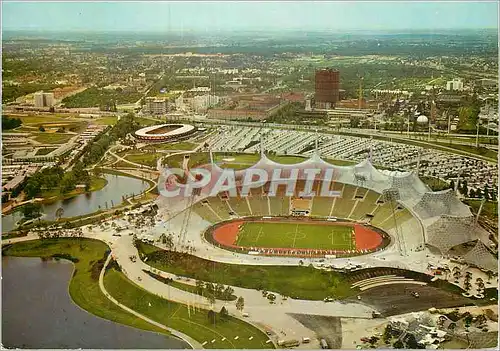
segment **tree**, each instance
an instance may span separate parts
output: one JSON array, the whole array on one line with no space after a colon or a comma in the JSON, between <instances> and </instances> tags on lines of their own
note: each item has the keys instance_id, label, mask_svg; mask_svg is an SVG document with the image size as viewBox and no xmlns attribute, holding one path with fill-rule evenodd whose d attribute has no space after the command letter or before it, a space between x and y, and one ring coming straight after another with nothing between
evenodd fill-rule
<instances>
[{"instance_id":1,"label":"tree","mask_svg":"<svg viewBox=\"0 0 500 351\"><path fill-rule=\"evenodd\" d=\"M163 233L160 237L160 242L161 240L162 244L166 244L166 235L164 234Z\"/></svg>"},{"instance_id":2,"label":"tree","mask_svg":"<svg viewBox=\"0 0 500 351\"><path fill-rule=\"evenodd\" d=\"M42 207L41 204L37 203L28 203L22 207L21 212L22 212L24 217L29 219L36 218L40 216Z\"/></svg>"},{"instance_id":3,"label":"tree","mask_svg":"<svg viewBox=\"0 0 500 351\"><path fill-rule=\"evenodd\" d=\"M461 191L460 192L464 195L466 196L468 193L467 181L465 179L462 183Z\"/></svg>"},{"instance_id":4,"label":"tree","mask_svg":"<svg viewBox=\"0 0 500 351\"><path fill-rule=\"evenodd\" d=\"M358 128L360 123L360 118L355 116L351 116L350 121L350 127L353 128Z\"/></svg>"},{"instance_id":5,"label":"tree","mask_svg":"<svg viewBox=\"0 0 500 351\"><path fill-rule=\"evenodd\" d=\"M165 237L166 240L164 244L165 244L168 249L171 250L174 248L174 242L173 235L170 233L169 235Z\"/></svg>"},{"instance_id":6,"label":"tree","mask_svg":"<svg viewBox=\"0 0 500 351\"><path fill-rule=\"evenodd\" d=\"M385 328L383 335L383 341L387 344L390 340L392 336L392 328L390 324L388 324Z\"/></svg>"},{"instance_id":7,"label":"tree","mask_svg":"<svg viewBox=\"0 0 500 351\"><path fill-rule=\"evenodd\" d=\"M271 293L270 293L268 294L267 295L267 299L270 300L271 303L275 301L276 297L276 295Z\"/></svg>"},{"instance_id":8,"label":"tree","mask_svg":"<svg viewBox=\"0 0 500 351\"><path fill-rule=\"evenodd\" d=\"M474 198L476 195L476 191L475 193L474 189L471 188L469 191L469 196L470 198Z\"/></svg>"},{"instance_id":9,"label":"tree","mask_svg":"<svg viewBox=\"0 0 500 351\"><path fill-rule=\"evenodd\" d=\"M42 126L40 126L39 129L40 132L45 132L45 128Z\"/></svg>"},{"instance_id":10,"label":"tree","mask_svg":"<svg viewBox=\"0 0 500 351\"><path fill-rule=\"evenodd\" d=\"M216 322L216 312L212 310L208 310L208 319L210 323L215 324Z\"/></svg>"},{"instance_id":11,"label":"tree","mask_svg":"<svg viewBox=\"0 0 500 351\"><path fill-rule=\"evenodd\" d=\"M225 300L229 300L233 294L234 293L234 289L229 286L227 286L224 290L222 294L222 296Z\"/></svg>"},{"instance_id":12,"label":"tree","mask_svg":"<svg viewBox=\"0 0 500 351\"><path fill-rule=\"evenodd\" d=\"M244 298L240 296L240 298L239 296L236 302L236 307L238 311L243 311L244 307Z\"/></svg>"},{"instance_id":13,"label":"tree","mask_svg":"<svg viewBox=\"0 0 500 351\"><path fill-rule=\"evenodd\" d=\"M394 348L397 349L403 349L404 347L404 345L402 341L398 339L393 345Z\"/></svg>"},{"instance_id":14,"label":"tree","mask_svg":"<svg viewBox=\"0 0 500 351\"><path fill-rule=\"evenodd\" d=\"M217 283L214 288L215 288L215 295L219 297L220 296L222 296L224 289L225 288L223 284Z\"/></svg>"},{"instance_id":15,"label":"tree","mask_svg":"<svg viewBox=\"0 0 500 351\"><path fill-rule=\"evenodd\" d=\"M489 189L487 184L486 183L483 190L484 198L488 201L490 198L489 193L490 193Z\"/></svg>"},{"instance_id":16,"label":"tree","mask_svg":"<svg viewBox=\"0 0 500 351\"><path fill-rule=\"evenodd\" d=\"M196 285L197 293L200 295L202 295L205 287L205 283L204 282L200 280L196 280Z\"/></svg>"},{"instance_id":17,"label":"tree","mask_svg":"<svg viewBox=\"0 0 500 351\"><path fill-rule=\"evenodd\" d=\"M229 314L226 308L225 307L224 305L221 309L219 315L220 313L221 319L226 320L228 318Z\"/></svg>"},{"instance_id":18,"label":"tree","mask_svg":"<svg viewBox=\"0 0 500 351\"><path fill-rule=\"evenodd\" d=\"M55 215L57 219L57 220L61 220L60 219L64 214L64 209L61 207L60 207L56 210Z\"/></svg>"},{"instance_id":19,"label":"tree","mask_svg":"<svg viewBox=\"0 0 500 351\"><path fill-rule=\"evenodd\" d=\"M482 198L482 194L483 196L481 189L477 189L476 192L476 197L478 198Z\"/></svg>"},{"instance_id":20,"label":"tree","mask_svg":"<svg viewBox=\"0 0 500 351\"><path fill-rule=\"evenodd\" d=\"M74 176L73 172L69 172L65 174L64 175L60 184L60 191L63 193L73 190L75 188L76 180Z\"/></svg>"},{"instance_id":21,"label":"tree","mask_svg":"<svg viewBox=\"0 0 500 351\"><path fill-rule=\"evenodd\" d=\"M211 305L214 305L216 301L216 298L214 293L212 292L206 292L206 297Z\"/></svg>"}]
</instances>

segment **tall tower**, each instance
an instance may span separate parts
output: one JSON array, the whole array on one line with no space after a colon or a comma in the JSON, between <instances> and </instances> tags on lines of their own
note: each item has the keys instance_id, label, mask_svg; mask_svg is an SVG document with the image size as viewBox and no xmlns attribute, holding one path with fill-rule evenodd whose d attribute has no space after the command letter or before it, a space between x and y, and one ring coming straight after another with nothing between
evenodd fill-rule
<instances>
[{"instance_id":1,"label":"tall tower","mask_svg":"<svg viewBox=\"0 0 500 351\"><path fill-rule=\"evenodd\" d=\"M360 77L359 87L358 94L358 109L361 109L363 106L363 77Z\"/></svg>"},{"instance_id":2,"label":"tall tower","mask_svg":"<svg viewBox=\"0 0 500 351\"><path fill-rule=\"evenodd\" d=\"M339 71L329 68L316 71L315 78L315 100L317 108L333 108L339 100L340 79L340 75Z\"/></svg>"}]
</instances>

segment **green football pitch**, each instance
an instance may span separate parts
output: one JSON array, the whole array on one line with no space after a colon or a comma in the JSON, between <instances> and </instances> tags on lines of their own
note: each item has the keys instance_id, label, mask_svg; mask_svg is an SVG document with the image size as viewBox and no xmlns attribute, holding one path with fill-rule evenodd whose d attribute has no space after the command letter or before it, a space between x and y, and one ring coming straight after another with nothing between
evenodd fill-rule
<instances>
[{"instance_id":1,"label":"green football pitch","mask_svg":"<svg viewBox=\"0 0 500 351\"><path fill-rule=\"evenodd\" d=\"M283 248L312 249L337 250L351 250L356 248L354 232L354 228L350 226L338 225L322 225L310 223L268 222L270 223L256 222L245 222L238 233L236 245L244 247Z\"/></svg>"}]
</instances>

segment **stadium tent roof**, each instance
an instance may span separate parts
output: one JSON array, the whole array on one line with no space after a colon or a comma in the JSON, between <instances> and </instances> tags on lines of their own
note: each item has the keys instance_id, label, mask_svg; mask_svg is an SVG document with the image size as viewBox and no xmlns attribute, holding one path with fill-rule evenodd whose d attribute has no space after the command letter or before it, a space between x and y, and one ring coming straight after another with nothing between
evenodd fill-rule
<instances>
[{"instance_id":1,"label":"stadium tent roof","mask_svg":"<svg viewBox=\"0 0 500 351\"><path fill-rule=\"evenodd\" d=\"M419 201L413 208L413 209L420 218L425 219L441 215L450 215L460 217L470 217L472 214L468 206L467 206L457 199L452 189L447 189L447 190L432 192L428 192L424 194Z\"/></svg>"},{"instance_id":2,"label":"stadium tent roof","mask_svg":"<svg viewBox=\"0 0 500 351\"><path fill-rule=\"evenodd\" d=\"M498 261L483 243L478 239L476 245L467 253L462 258L467 262L477 266L486 270L489 270L498 273Z\"/></svg>"},{"instance_id":3,"label":"stadium tent roof","mask_svg":"<svg viewBox=\"0 0 500 351\"><path fill-rule=\"evenodd\" d=\"M392 177L392 188L399 190L400 200L405 201L414 201L419 199L427 192L431 191L431 189L421 181L419 177L413 172L409 172L411 173L401 176L396 176Z\"/></svg>"},{"instance_id":4,"label":"stadium tent roof","mask_svg":"<svg viewBox=\"0 0 500 351\"><path fill-rule=\"evenodd\" d=\"M287 177L293 169L299 168L298 179L303 180L307 178L304 169L321 169L321 176L330 168L334 173L333 181L371 189L381 194L386 190L396 190L398 194L398 201L406 207L423 224L427 244L437 247L444 255L454 246L478 239L486 240L488 233L483 229L474 225L474 219L468 207L459 201L451 189L435 192L422 182L416 173L382 170L375 168L368 159L354 165L346 166L333 165L321 158L318 154L314 153L311 157L297 164L282 164L269 159L266 155L262 154L258 162L246 169L235 171L236 185L241 187L243 178L248 170L257 169L265 170L269 175L276 169L282 169L281 177ZM213 176L222 173L223 169L215 163L210 163L202 167L209 170ZM200 201L208 196L209 191L204 190L195 201ZM190 204L183 200L175 204L176 208L182 203Z\"/></svg>"},{"instance_id":5,"label":"stadium tent roof","mask_svg":"<svg viewBox=\"0 0 500 351\"><path fill-rule=\"evenodd\" d=\"M441 253L446 254L452 247L475 240L477 237L474 226L474 220L473 216L464 218L444 215L435 222L430 225L426 228L427 243L435 247L441 251Z\"/></svg>"}]
</instances>

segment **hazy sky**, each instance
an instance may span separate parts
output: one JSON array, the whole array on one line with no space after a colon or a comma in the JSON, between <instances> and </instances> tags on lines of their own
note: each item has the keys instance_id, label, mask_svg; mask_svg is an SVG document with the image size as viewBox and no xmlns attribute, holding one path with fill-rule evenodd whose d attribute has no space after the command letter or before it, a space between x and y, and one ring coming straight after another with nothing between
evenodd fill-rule
<instances>
[{"instance_id":1,"label":"hazy sky","mask_svg":"<svg viewBox=\"0 0 500 351\"><path fill-rule=\"evenodd\" d=\"M478 1L472 2L418 2L414 1L360 2L228 2L96 2L10 2L2 1L2 26L4 30L15 29L60 30L144 31L187 30L203 31L208 30L254 30L277 29L341 30L346 29L436 29L459 28L498 28L498 5L497 1L485 2Z\"/></svg>"}]
</instances>

